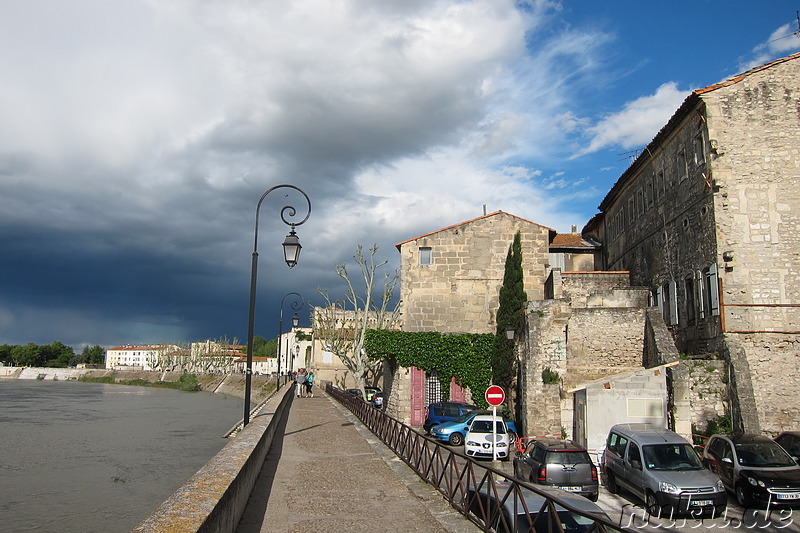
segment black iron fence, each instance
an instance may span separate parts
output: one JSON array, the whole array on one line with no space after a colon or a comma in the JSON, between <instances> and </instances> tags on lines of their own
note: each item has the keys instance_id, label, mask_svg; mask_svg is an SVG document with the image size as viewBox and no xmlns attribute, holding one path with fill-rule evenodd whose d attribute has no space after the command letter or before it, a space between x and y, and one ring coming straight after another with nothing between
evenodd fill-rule
<instances>
[{"instance_id":1,"label":"black iron fence","mask_svg":"<svg viewBox=\"0 0 800 533\"><path fill-rule=\"evenodd\" d=\"M608 532L629 531L616 525L605 515L581 509L572 503L560 500L548 491L518 480L488 465L479 463L424 435L367 402L327 383L325 391L347 408L388 447L423 479L444 496L448 503L485 531L530 532Z\"/></svg>"}]
</instances>

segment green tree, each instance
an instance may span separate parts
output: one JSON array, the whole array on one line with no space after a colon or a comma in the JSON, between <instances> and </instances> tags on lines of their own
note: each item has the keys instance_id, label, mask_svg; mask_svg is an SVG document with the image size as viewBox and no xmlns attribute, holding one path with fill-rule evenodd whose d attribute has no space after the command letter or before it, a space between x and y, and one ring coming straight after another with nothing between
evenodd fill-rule
<instances>
[{"instance_id":1,"label":"green tree","mask_svg":"<svg viewBox=\"0 0 800 533\"><path fill-rule=\"evenodd\" d=\"M12 358L11 354L12 346L5 344L0 346L0 361L4 364L12 364Z\"/></svg>"},{"instance_id":2,"label":"green tree","mask_svg":"<svg viewBox=\"0 0 800 533\"><path fill-rule=\"evenodd\" d=\"M90 348L89 346L85 346L77 362L95 365L103 364L105 361L105 351L100 345L95 345Z\"/></svg>"},{"instance_id":3,"label":"green tree","mask_svg":"<svg viewBox=\"0 0 800 533\"><path fill-rule=\"evenodd\" d=\"M509 397L509 408L513 413L516 396L514 388L516 384L517 365L514 340L507 339L506 330L510 328L520 332L524 325L524 317L523 308L527 298L524 286L522 258L521 234L518 230L509 249L505 264L504 280L499 293L499 306L497 314L494 348L492 356L492 371L493 383L502 387L506 390Z\"/></svg>"},{"instance_id":4,"label":"green tree","mask_svg":"<svg viewBox=\"0 0 800 533\"><path fill-rule=\"evenodd\" d=\"M42 355L46 362L46 365L50 367L67 367L75 364L75 357L74 350L70 347L65 345L59 341L55 341L49 345L44 345L40 347Z\"/></svg>"},{"instance_id":5,"label":"green tree","mask_svg":"<svg viewBox=\"0 0 800 533\"><path fill-rule=\"evenodd\" d=\"M31 342L24 346L20 345L13 346L11 349L11 359L13 364L19 366L44 366L45 361L41 354L39 346Z\"/></svg>"},{"instance_id":6,"label":"green tree","mask_svg":"<svg viewBox=\"0 0 800 533\"><path fill-rule=\"evenodd\" d=\"M268 340L259 336L254 336L253 343L253 357L277 357L277 347L278 339L276 338Z\"/></svg>"}]
</instances>

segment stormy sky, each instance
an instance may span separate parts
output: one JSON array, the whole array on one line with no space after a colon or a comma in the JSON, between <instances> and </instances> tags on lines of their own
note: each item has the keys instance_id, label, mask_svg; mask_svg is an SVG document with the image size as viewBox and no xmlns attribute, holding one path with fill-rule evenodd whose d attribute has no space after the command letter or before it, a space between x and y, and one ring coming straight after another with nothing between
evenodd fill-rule
<instances>
[{"instance_id":1,"label":"stormy sky","mask_svg":"<svg viewBox=\"0 0 800 533\"><path fill-rule=\"evenodd\" d=\"M345 288L335 273L336 264L351 263L357 245L377 245L390 270L399 266L398 242L500 209L564 232L584 225L637 150L648 143L691 91L799 49L795 4L783 0L759 5L750 1L645 3L541 0L303 0L299 1L191 0L28 0L2 3L0 13L0 344L48 343L59 340L72 347L245 338L256 203L265 190L283 183L301 188L311 198L312 214L297 230L303 249L299 264L291 271L283 262L280 244L289 229L281 219L281 207L292 204L304 218L305 200L291 189L278 189L266 197L260 211L257 335L275 337L281 296L299 291L309 303L321 304L318 287L337 295ZM307 326L308 306L299 314Z\"/></svg>"}]
</instances>

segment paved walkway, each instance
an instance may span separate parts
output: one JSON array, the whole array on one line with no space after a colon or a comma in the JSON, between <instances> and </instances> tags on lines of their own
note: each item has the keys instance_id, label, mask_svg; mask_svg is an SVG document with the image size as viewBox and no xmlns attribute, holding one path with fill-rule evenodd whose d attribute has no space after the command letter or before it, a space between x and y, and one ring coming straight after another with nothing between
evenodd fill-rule
<instances>
[{"instance_id":1,"label":"paved walkway","mask_svg":"<svg viewBox=\"0 0 800 533\"><path fill-rule=\"evenodd\" d=\"M474 533L479 529L449 506L441 495L425 483L387 448L348 411L321 390L316 390L314 398L295 398L285 427L277 429L284 434L276 437L236 533L279 532L349 532L353 533L398 532L435 532Z\"/></svg>"}]
</instances>

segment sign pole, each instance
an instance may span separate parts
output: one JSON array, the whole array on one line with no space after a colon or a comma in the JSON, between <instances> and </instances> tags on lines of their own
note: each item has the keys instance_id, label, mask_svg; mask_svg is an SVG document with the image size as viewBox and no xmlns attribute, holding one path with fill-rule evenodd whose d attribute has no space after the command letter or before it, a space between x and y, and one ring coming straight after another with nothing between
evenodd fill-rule
<instances>
[{"instance_id":1,"label":"sign pole","mask_svg":"<svg viewBox=\"0 0 800 533\"><path fill-rule=\"evenodd\" d=\"M497 462L498 458L497 459L497 455L496 442L497 444L496 431L497 427L496 420L496 411L497 407L493 405L492 429L492 444L493 462Z\"/></svg>"}]
</instances>

